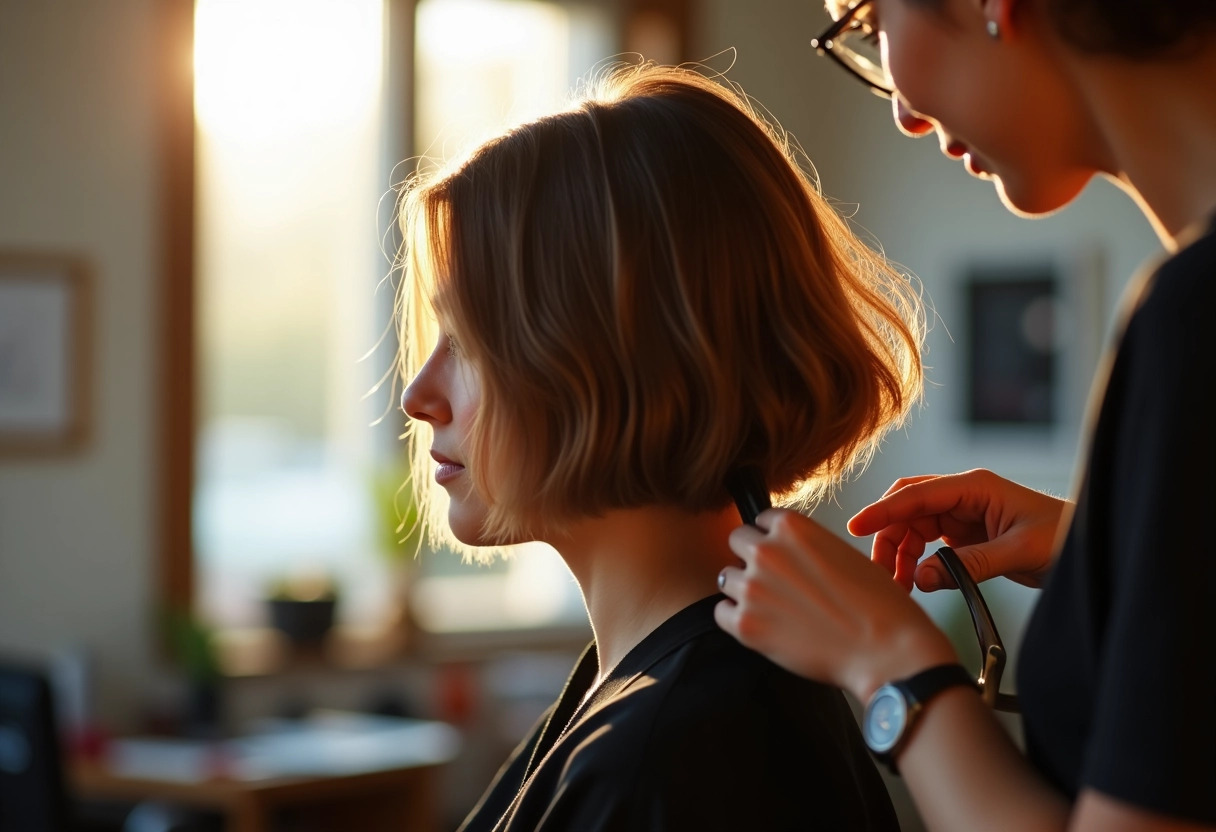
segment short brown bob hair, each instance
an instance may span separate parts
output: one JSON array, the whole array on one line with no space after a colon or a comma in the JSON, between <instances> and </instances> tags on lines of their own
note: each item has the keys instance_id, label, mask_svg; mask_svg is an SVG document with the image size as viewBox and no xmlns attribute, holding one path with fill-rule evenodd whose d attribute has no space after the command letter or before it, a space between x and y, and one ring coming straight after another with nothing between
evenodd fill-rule
<instances>
[{"instance_id":1,"label":"short brown bob hair","mask_svg":"<svg viewBox=\"0 0 1216 832\"><path fill-rule=\"evenodd\" d=\"M735 465L754 466L779 498L815 500L872 452L883 432L900 421L921 393L922 308L910 282L855 236L819 193L788 138L765 121L742 93L687 69L645 64L613 68L588 83L572 108L514 128L480 146L459 164L409 183L402 197L403 279L398 301L403 375L412 380L435 343L437 315L482 379L482 400L465 451L475 487L488 504L487 539L516 542L608 510L658 504L696 512L724 508L730 501L723 479ZM429 435L412 423L416 482L427 482Z\"/></svg>"}]
</instances>

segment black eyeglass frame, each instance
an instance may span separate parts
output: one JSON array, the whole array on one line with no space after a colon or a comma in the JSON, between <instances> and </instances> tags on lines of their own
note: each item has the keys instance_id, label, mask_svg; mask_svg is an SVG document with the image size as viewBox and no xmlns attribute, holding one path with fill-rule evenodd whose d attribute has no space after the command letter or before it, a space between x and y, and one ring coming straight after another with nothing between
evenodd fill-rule
<instances>
[{"instance_id":1,"label":"black eyeglass frame","mask_svg":"<svg viewBox=\"0 0 1216 832\"><path fill-rule=\"evenodd\" d=\"M996 710L1009 713L1021 713L1016 695L1001 693L999 688L1007 657L1003 643L997 631L994 620L976 583L952 548L943 546L935 552L960 590L967 605L979 643L981 652L981 667L977 679L976 686L985 702Z\"/></svg>"},{"instance_id":2,"label":"black eyeglass frame","mask_svg":"<svg viewBox=\"0 0 1216 832\"><path fill-rule=\"evenodd\" d=\"M810 45L820 55L829 57L850 74L868 86L874 93L886 98L891 98L894 94L894 88L879 84L861 73L853 66L834 51L835 40L844 32L861 24L856 19L857 13L872 2L872 0L856 0L848 6L843 15L832 23L823 33L811 40Z\"/></svg>"}]
</instances>

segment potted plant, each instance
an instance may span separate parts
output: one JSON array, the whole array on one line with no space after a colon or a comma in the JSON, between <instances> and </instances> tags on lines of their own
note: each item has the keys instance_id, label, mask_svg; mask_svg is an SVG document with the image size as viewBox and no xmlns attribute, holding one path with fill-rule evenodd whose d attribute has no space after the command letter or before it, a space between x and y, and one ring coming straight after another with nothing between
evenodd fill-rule
<instances>
[{"instance_id":1,"label":"potted plant","mask_svg":"<svg viewBox=\"0 0 1216 832\"><path fill-rule=\"evenodd\" d=\"M397 614L398 624L406 630L410 626L407 611L411 574L416 566L424 539L423 524L408 464L404 462L374 471L370 479L372 501L377 515L378 547L392 570L397 588L398 607Z\"/></svg>"},{"instance_id":2,"label":"potted plant","mask_svg":"<svg viewBox=\"0 0 1216 832\"><path fill-rule=\"evenodd\" d=\"M271 625L284 634L294 646L318 646L333 627L339 595L333 581L323 574L307 574L278 580L271 587L266 600Z\"/></svg>"},{"instance_id":3,"label":"potted plant","mask_svg":"<svg viewBox=\"0 0 1216 832\"><path fill-rule=\"evenodd\" d=\"M222 675L213 629L188 610L175 609L168 612L164 618L168 647L175 661L185 678L186 696L182 718L184 732L190 736L211 737L220 734L222 723Z\"/></svg>"}]
</instances>

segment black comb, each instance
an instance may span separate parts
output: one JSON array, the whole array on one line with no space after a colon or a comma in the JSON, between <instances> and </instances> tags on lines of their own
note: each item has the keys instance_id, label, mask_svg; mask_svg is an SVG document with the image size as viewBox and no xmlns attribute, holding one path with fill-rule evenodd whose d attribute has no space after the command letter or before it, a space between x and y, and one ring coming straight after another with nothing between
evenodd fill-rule
<instances>
[{"instance_id":1,"label":"black comb","mask_svg":"<svg viewBox=\"0 0 1216 832\"><path fill-rule=\"evenodd\" d=\"M770 495L759 470L751 467L741 467L727 473L725 484L735 503L743 522L748 525L756 525L757 516L772 505Z\"/></svg>"}]
</instances>

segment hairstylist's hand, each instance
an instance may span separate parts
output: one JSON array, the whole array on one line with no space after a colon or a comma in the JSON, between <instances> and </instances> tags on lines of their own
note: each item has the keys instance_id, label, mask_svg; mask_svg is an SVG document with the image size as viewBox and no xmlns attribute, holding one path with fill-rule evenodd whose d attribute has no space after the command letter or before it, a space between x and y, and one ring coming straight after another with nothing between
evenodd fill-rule
<instances>
[{"instance_id":1,"label":"hairstylist's hand","mask_svg":"<svg viewBox=\"0 0 1216 832\"><path fill-rule=\"evenodd\" d=\"M733 530L729 543L744 565L724 568L719 584L729 600L719 602L714 614L720 627L744 644L798 675L845 688L864 702L878 686L934 665L958 661L950 643L915 602L886 573L857 550L803 515L784 509L768 509L757 518L758 527L744 526Z\"/></svg>"},{"instance_id":2,"label":"hairstylist's hand","mask_svg":"<svg viewBox=\"0 0 1216 832\"><path fill-rule=\"evenodd\" d=\"M896 481L882 498L856 514L849 522L849 531L858 536L873 534L872 560L882 566L909 592L914 584L924 592L955 586L937 557L919 563L928 542L940 539L955 550L969 572L978 582L1001 575L1029 587L1040 587L1053 562L1057 531L1068 502L1024 487L983 469L953 475L908 477Z\"/></svg>"}]
</instances>

